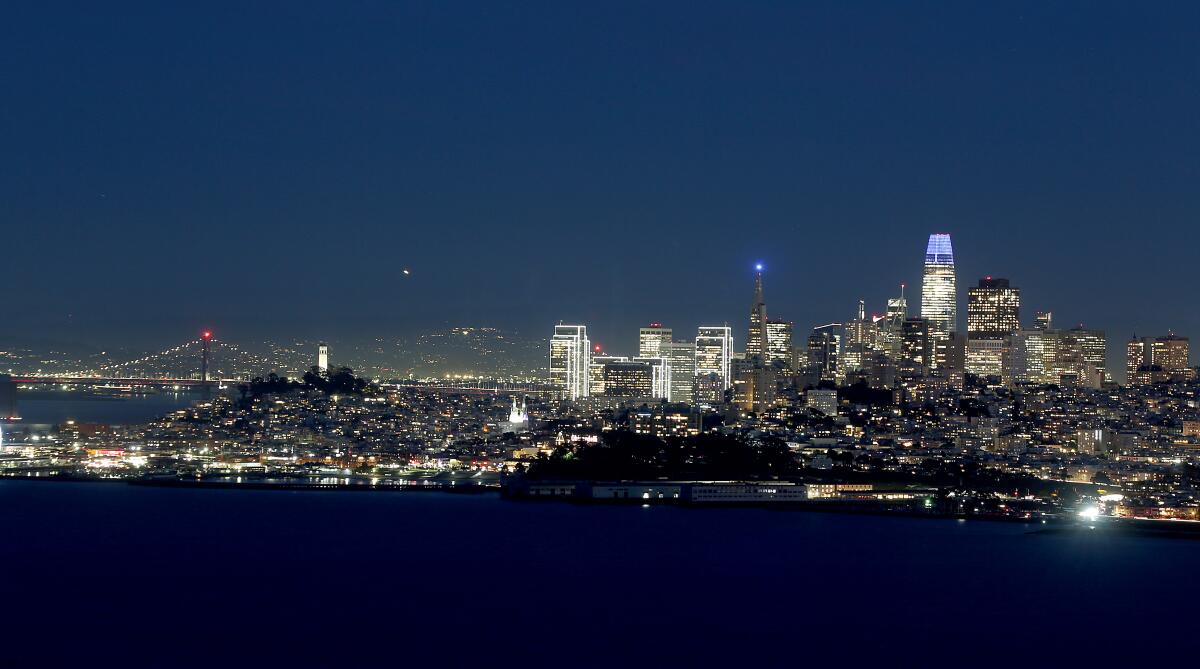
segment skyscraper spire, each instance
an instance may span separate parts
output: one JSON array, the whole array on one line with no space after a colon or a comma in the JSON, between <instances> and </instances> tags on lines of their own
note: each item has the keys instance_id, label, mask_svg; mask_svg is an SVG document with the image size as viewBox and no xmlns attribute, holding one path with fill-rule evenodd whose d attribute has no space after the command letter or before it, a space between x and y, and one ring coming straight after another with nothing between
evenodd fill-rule
<instances>
[{"instance_id":1,"label":"skyscraper spire","mask_svg":"<svg viewBox=\"0 0 1200 669\"><path fill-rule=\"evenodd\" d=\"M751 358L757 356L761 359L766 359L766 331L767 315L763 291L763 279L762 275L763 267L761 263L756 265L756 272L754 296L750 316L750 325L748 333L746 355Z\"/></svg>"}]
</instances>

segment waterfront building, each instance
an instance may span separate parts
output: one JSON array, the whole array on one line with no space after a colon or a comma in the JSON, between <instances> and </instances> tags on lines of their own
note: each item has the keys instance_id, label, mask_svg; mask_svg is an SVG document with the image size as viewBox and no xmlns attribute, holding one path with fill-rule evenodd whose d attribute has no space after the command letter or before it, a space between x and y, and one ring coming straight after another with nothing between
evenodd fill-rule
<instances>
[{"instance_id":1,"label":"waterfront building","mask_svg":"<svg viewBox=\"0 0 1200 669\"><path fill-rule=\"evenodd\" d=\"M556 325L550 344L550 383L557 387L562 399L575 400L586 397L590 394L589 372L591 351L585 325L563 325Z\"/></svg>"},{"instance_id":2,"label":"waterfront building","mask_svg":"<svg viewBox=\"0 0 1200 669\"><path fill-rule=\"evenodd\" d=\"M930 370L944 365L950 335L957 330L956 271L950 234L931 234L928 241L923 272L921 315L927 322L933 355L929 361Z\"/></svg>"}]
</instances>

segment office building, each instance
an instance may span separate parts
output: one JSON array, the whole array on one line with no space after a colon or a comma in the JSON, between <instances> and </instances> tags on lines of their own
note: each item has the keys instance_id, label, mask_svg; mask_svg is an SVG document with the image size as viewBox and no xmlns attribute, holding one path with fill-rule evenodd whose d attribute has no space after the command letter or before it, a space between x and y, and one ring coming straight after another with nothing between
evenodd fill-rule
<instances>
[{"instance_id":1,"label":"office building","mask_svg":"<svg viewBox=\"0 0 1200 669\"><path fill-rule=\"evenodd\" d=\"M590 394L590 344L585 325L563 325L556 325L550 344L550 383L557 387L562 399L575 400L586 397Z\"/></svg>"},{"instance_id":2,"label":"office building","mask_svg":"<svg viewBox=\"0 0 1200 669\"><path fill-rule=\"evenodd\" d=\"M746 365L738 367L734 373L734 402L743 411L758 413L763 413L771 407L775 400L777 385L777 374L773 367L759 365L748 360Z\"/></svg>"},{"instance_id":3,"label":"office building","mask_svg":"<svg viewBox=\"0 0 1200 669\"><path fill-rule=\"evenodd\" d=\"M630 358L626 356L600 355L593 354L590 358L589 369L589 395L594 396L602 396L606 395L605 388L605 379L604 375L605 365L611 362L629 362Z\"/></svg>"},{"instance_id":4,"label":"office building","mask_svg":"<svg viewBox=\"0 0 1200 669\"><path fill-rule=\"evenodd\" d=\"M903 321L900 344L900 354L899 359L903 364L899 367L910 369L912 364L918 366L917 373L928 373L933 350L929 327L929 323L925 318L907 318Z\"/></svg>"},{"instance_id":5,"label":"office building","mask_svg":"<svg viewBox=\"0 0 1200 669\"><path fill-rule=\"evenodd\" d=\"M778 367L787 368L791 367L793 355L793 323L780 320L767 320L766 325L766 354L763 363Z\"/></svg>"},{"instance_id":6,"label":"office building","mask_svg":"<svg viewBox=\"0 0 1200 669\"><path fill-rule=\"evenodd\" d=\"M1127 343L1127 357L1126 361L1127 383L1131 385L1141 385L1171 381L1184 381L1194 378L1194 370L1189 367L1189 341L1187 337L1182 337L1171 333L1166 336L1134 338Z\"/></svg>"},{"instance_id":7,"label":"office building","mask_svg":"<svg viewBox=\"0 0 1200 669\"><path fill-rule=\"evenodd\" d=\"M1189 338L1171 334L1156 338L1151 342L1151 364L1159 366L1174 379L1185 380L1191 378L1191 371L1189 367Z\"/></svg>"},{"instance_id":8,"label":"office building","mask_svg":"<svg viewBox=\"0 0 1200 669\"><path fill-rule=\"evenodd\" d=\"M833 389L818 389L814 388L807 391L806 398L806 408L813 409L819 411L827 416L837 416L838 412L838 399L837 390Z\"/></svg>"},{"instance_id":9,"label":"office building","mask_svg":"<svg viewBox=\"0 0 1200 669\"><path fill-rule=\"evenodd\" d=\"M944 364L950 333L957 331L956 272L950 234L931 234L928 241L924 265L921 304L921 317L927 321L931 346L934 352L928 366L933 370Z\"/></svg>"},{"instance_id":10,"label":"office building","mask_svg":"<svg viewBox=\"0 0 1200 669\"><path fill-rule=\"evenodd\" d=\"M695 344L695 372L698 377L711 374L715 374L720 379L722 391L729 388L732 382L731 373L731 361L733 353L733 340L729 326L702 326L698 328Z\"/></svg>"},{"instance_id":11,"label":"office building","mask_svg":"<svg viewBox=\"0 0 1200 669\"><path fill-rule=\"evenodd\" d=\"M1020 329L1020 289L1011 287L1008 279L989 277L979 279L978 286L968 289L967 318L967 327L968 339L979 338L1001 338L1010 335Z\"/></svg>"},{"instance_id":12,"label":"office building","mask_svg":"<svg viewBox=\"0 0 1200 669\"><path fill-rule=\"evenodd\" d=\"M900 297L887 300L887 311L879 330L878 339L878 348L896 361L901 360L904 323L908 316L907 311L907 301L904 293L906 286L901 284Z\"/></svg>"},{"instance_id":13,"label":"office building","mask_svg":"<svg viewBox=\"0 0 1200 669\"><path fill-rule=\"evenodd\" d=\"M672 328L663 327L660 323L652 323L648 326L639 329L638 357L659 357L663 355L664 349L672 340Z\"/></svg>"},{"instance_id":14,"label":"office building","mask_svg":"<svg viewBox=\"0 0 1200 669\"><path fill-rule=\"evenodd\" d=\"M967 372L981 376L1002 376L1004 361L1011 336L1020 329L1019 309L1020 305L1020 292L1018 288L1011 287L1008 280L989 276L979 280L978 286L968 289L967 318L967 332L965 368Z\"/></svg>"},{"instance_id":15,"label":"office building","mask_svg":"<svg viewBox=\"0 0 1200 669\"><path fill-rule=\"evenodd\" d=\"M842 326L839 322L815 327L808 340L807 355L808 366L816 368L822 380L840 381L841 367L840 363L842 342L842 337L839 331Z\"/></svg>"},{"instance_id":16,"label":"office building","mask_svg":"<svg viewBox=\"0 0 1200 669\"><path fill-rule=\"evenodd\" d=\"M1073 340L1078 346L1086 363L1091 367L1097 370L1101 377L1102 382L1112 382L1112 376L1107 369L1107 341L1104 331L1092 329L1087 329L1080 325L1063 333L1063 335Z\"/></svg>"},{"instance_id":17,"label":"office building","mask_svg":"<svg viewBox=\"0 0 1200 669\"><path fill-rule=\"evenodd\" d=\"M691 404L695 402L695 382L696 374L695 359L696 347L695 342L672 341L666 345L663 355L668 361L670 372L670 401L677 403Z\"/></svg>"},{"instance_id":18,"label":"office building","mask_svg":"<svg viewBox=\"0 0 1200 669\"><path fill-rule=\"evenodd\" d=\"M604 395L608 397L647 398L653 397L653 393L655 382L655 371L649 362L637 360L607 361L602 368L602 373L604 385Z\"/></svg>"}]
</instances>

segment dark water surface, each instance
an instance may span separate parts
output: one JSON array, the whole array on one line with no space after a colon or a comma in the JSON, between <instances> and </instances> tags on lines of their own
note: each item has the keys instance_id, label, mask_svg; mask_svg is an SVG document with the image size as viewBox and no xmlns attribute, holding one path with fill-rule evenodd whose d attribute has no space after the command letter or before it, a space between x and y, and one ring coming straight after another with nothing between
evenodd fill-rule
<instances>
[{"instance_id":1,"label":"dark water surface","mask_svg":"<svg viewBox=\"0 0 1200 669\"><path fill-rule=\"evenodd\" d=\"M567 504L506 502L490 495L189 490L144 488L122 485L0 481L0 619L4 641L0 666L57 666L91 659L91 666L402 666L406 665L564 667L808 666L1045 666L1054 661L1095 666L1194 657L1190 629L1200 605L1200 542L1091 533L1037 534L1025 525L748 510L577 506Z\"/></svg>"},{"instance_id":2,"label":"dark water surface","mask_svg":"<svg viewBox=\"0 0 1200 669\"><path fill-rule=\"evenodd\" d=\"M85 423L102 423L114 425L137 424L149 422L204 398L202 392L162 392L144 395L105 395L80 391L35 390L18 392L18 411L23 424L60 424L69 420Z\"/></svg>"}]
</instances>

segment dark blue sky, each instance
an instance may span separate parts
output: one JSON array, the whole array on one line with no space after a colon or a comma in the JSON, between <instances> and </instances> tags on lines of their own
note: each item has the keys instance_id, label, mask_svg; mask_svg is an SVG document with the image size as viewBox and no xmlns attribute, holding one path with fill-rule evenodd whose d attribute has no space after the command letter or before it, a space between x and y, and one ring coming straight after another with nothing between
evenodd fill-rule
<instances>
[{"instance_id":1,"label":"dark blue sky","mask_svg":"<svg viewBox=\"0 0 1200 669\"><path fill-rule=\"evenodd\" d=\"M1109 331L1115 352L1128 334L1200 333L1194 265L1200 204L1200 10L1195 3L687 3L371 3L35 3L6 7L0 26L0 218L7 289L0 335L60 335L99 343L184 340L203 324L236 339L292 333L308 336L384 335L440 324L496 324L538 333L560 319L585 321L609 348L632 348L637 324L658 319L689 333L700 322L732 321L743 336L754 260L766 261L768 311L806 326L851 316L860 297L876 312L901 280L917 287L926 234L953 233L962 292L982 274L1005 275L1024 291L1024 315L1051 308L1064 325L1082 321Z\"/></svg>"}]
</instances>

